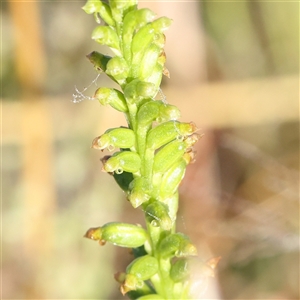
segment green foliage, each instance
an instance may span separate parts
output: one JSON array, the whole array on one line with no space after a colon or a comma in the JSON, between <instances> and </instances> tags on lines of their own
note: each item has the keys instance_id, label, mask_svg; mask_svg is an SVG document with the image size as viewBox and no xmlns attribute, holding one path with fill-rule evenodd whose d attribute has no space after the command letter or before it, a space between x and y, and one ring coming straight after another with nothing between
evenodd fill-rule
<instances>
[{"instance_id":1,"label":"green foliage","mask_svg":"<svg viewBox=\"0 0 300 300\"><path fill-rule=\"evenodd\" d=\"M108 4L100 1L89 0L83 8L86 13L94 14L97 21L101 18L106 24L96 27L91 36L99 44L108 46L116 56L110 57L94 51L87 56L98 72L103 72L120 86L120 90L102 87L97 90L94 97L103 105L108 105L124 114L129 127L112 128L93 140L92 148L111 151L118 149L113 155L102 158L103 170L112 174L134 208L140 208L144 211L147 229L131 224L117 223L108 223L101 227L89 229L85 236L103 243L110 242L118 246L133 248L135 258L125 271L116 275L116 280L121 284L121 292L135 299L186 299L190 297L188 287L190 286L186 258L197 255L197 250L186 235L176 232L175 225L178 206L178 187L184 176L186 167L193 158L192 146L198 140L197 129L194 123L183 123L178 121L180 113L177 107L155 99L160 90L162 76L168 73L164 65L166 58L164 51L165 39L164 32L173 22L167 17L155 18L155 14L150 9L138 9L136 0L125 1L117 0L110 0Z\"/></svg>"}]
</instances>

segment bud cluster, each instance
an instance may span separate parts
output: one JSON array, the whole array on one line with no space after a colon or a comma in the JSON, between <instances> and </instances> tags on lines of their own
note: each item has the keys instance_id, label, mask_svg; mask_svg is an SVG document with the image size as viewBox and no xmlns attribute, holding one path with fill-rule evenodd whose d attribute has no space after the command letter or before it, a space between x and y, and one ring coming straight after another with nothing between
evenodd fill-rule
<instances>
[{"instance_id":1,"label":"bud cluster","mask_svg":"<svg viewBox=\"0 0 300 300\"><path fill-rule=\"evenodd\" d=\"M194 160L193 145L198 141L197 128L194 123L185 123L178 121L180 113L177 107L155 99L159 91L163 75L170 76L165 66L166 57L164 49L166 39L164 33L173 22L167 17L155 18L155 14L150 9L137 9L137 0L111 0L107 3L99 0L88 0L83 8L86 13L94 15L97 22L101 19L106 23L96 27L92 34L92 39L102 45L108 46L116 56L111 57L94 51L87 56L98 72L104 73L120 86L120 89L101 87L96 90L94 97L103 105L108 105L124 114L129 127L111 128L93 140L92 147L101 150L116 151L111 155L102 157L103 171L112 174L134 208L140 207L145 213L147 231L140 226L122 223L108 223L101 227L89 229L85 236L101 243L110 242L118 246L144 250L136 252L136 259L128 266L125 273L120 273L117 278L121 285L121 292L130 296L133 291L138 299L183 299L188 296L186 270L182 259L197 254L196 248L185 235L175 232L175 224L178 207L178 187L184 176L187 165Z\"/></svg>"}]
</instances>

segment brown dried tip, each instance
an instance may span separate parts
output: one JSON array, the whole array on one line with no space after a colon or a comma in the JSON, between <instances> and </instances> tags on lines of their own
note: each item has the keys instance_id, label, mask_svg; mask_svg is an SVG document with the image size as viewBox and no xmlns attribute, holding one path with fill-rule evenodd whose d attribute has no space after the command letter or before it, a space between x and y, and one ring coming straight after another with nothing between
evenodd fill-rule
<instances>
[{"instance_id":1,"label":"brown dried tip","mask_svg":"<svg viewBox=\"0 0 300 300\"><path fill-rule=\"evenodd\" d=\"M120 271L114 274L114 278L118 283L123 284L125 280L126 274L126 273Z\"/></svg>"},{"instance_id":2,"label":"brown dried tip","mask_svg":"<svg viewBox=\"0 0 300 300\"><path fill-rule=\"evenodd\" d=\"M106 241L105 242L102 238L102 229L101 227L97 227L95 228L91 228L85 233L84 237L97 241L99 241L100 246L101 245L105 245Z\"/></svg>"},{"instance_id":3,"label":"brown dried tip","mask_svg":"<svg viewBox=\"0 0 300 300\"><path fill-rule=\"evenodd\" d=\"M125 296L125 295L128 291L129 290L125 287L127 286L121 285L120 287L120 291L123 296Z\"/></svg>"},{"instance_id":4,"label":"brown dried tip","mask_svg":"<svg viewBox=\"0 0 300 300\"><path fill-rule=\"evenodd\" d=\"M199 129L195 123L193 122L191 122L189 123L192 129L193 134L194 133L198 131Z\"/></svg>"},{"instance_id":5,"label":"brown dried tip","mask_svg":"<svg viewBox=\"0 0 300 300\"><path fill-rule=\"evenodd\" d=\"M165 76L169 78L170 78L170 74L169 70L165 67L163 68L163 72L162 72L164 76Z\"/></svg>"},{"instance_id":6,"label":"brown dried tip","mask_svg":"<svg viewBox=\"0 0 300 300\"><path fill-rule=\"evenodd\" d=\"M105 155L105 156L100 159L100 161L102 162L103 166L111 156L112 155Z\"/></svg>"},{"instance_id":7,"label":"brown dried tip","mask_svg":"<svg viewBox=\"0 0 300 300\"><path fill-rule=\"evenodd\" d=\"M212 258L207 261L206 261L205 265L203 269L203 272L206 276L211 277L215 277L215 268L216 268L219 261L220 261L221 257L220 256L218 257Z\"/></svg>"},{"instance_id":8,"label":"brown dried tip","mask_svg":"<svg viewBox=\"0 0 300 300\"><path fill-rule=\"evenodd\" d=\"M218 264L221 259L221 256L217 256L219 257L215 257L210 259L205 263L211 268L214 269L216 268Z\"/></svg>"},{"instance_id":9,"label":"brown dried tip","mask_svg":"<svg viewBox=\"0 0 300 300\"><path fill-rule=\"evenodd\" d=\"M87 238L94 240L95 240L94 235L94 234L97 229L98 228L91 228L85 233L84 237Z\"/></svg>"},{"instance_id":10,"label":"brown dried tip","mask_svg":"<svg viewBox=\"0 0 300 300\"><path fill-rule=\"evenodd\" d=\"M183 158L186 162L186 164L191 164L195 162L196 161L195 156L196 158L196 151L195 151L191 148L189 148L183 156Z\"/></svg>"},{"instance_id":11,"label":"brown dried tip","mask_svg":"<svg viewBox=\"0 0 300 300\"><path fill-rule=\"evenodd\" d=\"M186 137L185 139L186 145L187 143L188 147L192 147L200 138L202 136L198 135L200 134L195 133L191 134L192 135Z\"/></svg>"},{"instance_id":12,"label":"brown dried tip","mask_svg":"<svg viewBox=\"0 0 300 300\"><path fill-rule=\"evenodd\" d=\"M100 148L98 142L98 141L100 137L99 135L98 137L94 138L92 142L91 148L95 149L99 150L97 149L104 150Z\"/></svg>"},{"instance_id":13,"label":"brown dried tip","mask_svg":"<svg viewBox=\"0 0 300 300\"><path fill-rule=\"evenodd\" d=\"M100 161L101 161L103 165L101 171L110 174L108 175L112 175L115 173L111 172L107 172L104 167L104 166L107 161L111 156L112 155L107 155L105 156L101 158L100 157Z\"/></svg>"}]
</instances>

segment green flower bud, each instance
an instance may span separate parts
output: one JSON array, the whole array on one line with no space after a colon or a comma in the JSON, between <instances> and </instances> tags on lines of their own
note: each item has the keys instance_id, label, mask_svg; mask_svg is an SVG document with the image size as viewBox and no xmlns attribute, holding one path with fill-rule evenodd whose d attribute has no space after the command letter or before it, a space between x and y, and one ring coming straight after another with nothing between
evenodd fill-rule
<instances>
[{"instance_id":1,"label":"green flower bud","mask_svg":"<svg viewBox=\"0 0 300 300\"><path fill-rule=\"evenodd\" d=\"M166 197L168 198L160 199L160 200L168 206L170 218L171 218L174 223L176 220L178 209L178 191L176 191L173 195Z\"/></svg>"},{"instance_id":2,"label":"green flower bud","mask_svg":"<svg viewBox=\"0 0 300 300\"><path fill-rule=\"evenodd\" d=\"M180 111L176 106L168 104L161 102L162 104L160 107L160 113L158 119L157 117L157 122L165 122L171 120L175 121L176 120L180 118Z\"/></svg>"},{"instance_id":3,"label":"green flower bud","mask_svg":"<svg viewBox=\"0 0 300 300\"><path fill-rule=\"evenodd\" d=\"M137 0L125 0L127 1L121 0L109 0L109 4L111 8L113 16L117 23L121 23L123 19L123 16L127 14L129 12L136 9L137 7Z\"/></svg>"},{"instance_id":4,"label":"green flower bud","mask_svg":"<svg viewBox=\"0 0 300 300\"><path fill-rule=\"evenodd\" d=\"M161 48L163 48L164 42L164 38L162 39L161 33L167 29L171 24L172 20L166 17L162 17L140 28L134 36L132 42L131 51L133 55L132 60L132 64L137 66L139 64L142 57L146 50L152 43L156 43Z\"/></svg>"},{"instance_id":5,"label":"green flower bud","mask_svg":"<svg viewBox=\"0 0 300 300\"><path fill-rule=\"evenodd\" d=\"M133 248L142 246L146 241L148 237L147 232L141 227L135 225L124 223L111 222L104 225L104 226L96 228L90 228L84 236L93 240L100 241L103 245L103 242L109 242L115 245L122 247Z\"/></svg>"},{"instance_id":6,"label":"green flower bud","mask_svg":"<svg viewBox=\"0 0 300 300\"><path fill-rule=\"evenodd\" d=\"M147 202L150 198L150 185L146 177L137 177L131 182L129 187L130 191L129 196L128 194L128 199L134 208L136 208L142 204L143 203Z\"/></svg>"},{"instance_id":7,"label":"green flower bud","mask_svg":"<svg viewBox=\"0 0 300 300\"><path fill-rule=\"evenodd\" d=\"M163 66L161 64L157 63L153 69L152 73L149 77L145 78L145 81L151 83L155 86L155 87L158 92L161 83L163 72Z\"/></svg>"},{"instance_id":8,"label":"green flower bud","mask_svg":"<svg viewBox=\"0 0 300 300\"><path fill-rule=\"evenodd\" d=\"M196 129L194 124L192 123L185 123L174 121L169 121L161 124L150 130L147 136L147 147L152 149L155 150L175 139L182 140L187 136L193 133Z\"/></svg>"},{"instance_id":9,"label":"green flower bud","mask_svg":"<svg viewBox=\"0 0 300 300\"><path fill-rule=\"evenodd\" d=\"M144 285L144 281L149 279L158 272L158 263L157 259L150 255L146 255L136 259L132 262L130 264L126 269L126 274L125 279L121 287L121 291L123 295L130 291L139 290L143 293L142 289Z\"/></svg>"},{"instance_id":10,"label":"green flower bud","mask_svg":"<svg viewBox=\"0 0 300 300\"><path fill-rule=\"evenodd\" d=\"M110 8L108 4L104 2L101 1L101 6L99 8L98 12L100 16L104 21L107 24L111 26L115 26L115 22L112 17L112 13Z\"/></svg>"},{"instance_id":11,"label":"green flower bud","mask_svg":"<svg viewBox=\"0 0 300 300\"><path fill-rule=\"evenodd\" d=\"M144 80L150 76L151 76L157 63L159 57L161 53L161 49L155 44L151 44L145 51L143 56L140 62L138 67L136 67L137 71L137 75L140 80ZM135 66L132 67L135 68Z\"/></svg>"},{"instance_id":12,"label":"green flower bud","mask_svg":"<svg viewBox=\"0 0 300 300\"><path fill-rule=\"evenodd\" d=\"M181 158L176 162L168 169L166 173L163 174L161 182L160 189L159 198L162 200L174 194L176 191L185 174L186 166L186 161L182 158Z\"/></svg>"},{"instance_id":13,"label":"green flower bud","mask_svg":"<svg viewBox=\"0 0 300 300\"><path fill-rule=\"evenodd\" d=\"M99 0L88 0L84 6L82 8L87 14L91 14L97 12L101 11L100 10L100 6L101 8L102 2Z\"/></svg>"},{"instance_id":14,"label":"green flower bud","mask_svg":"<svg viewBox=\"0 0 300 300\"><path fill-rule=\"evenodd\" d=\"M171 120L176 120L180 117L180 113L179 109L175 106L167 104L161 101L147 101L149 102L144 103L140 108L137 115L137 121L140 127L141 126L149 126L154 121L161 122L165 122Z\"/></svg>"},{"instance_id":15,"label":"green flower bud","mask_svg":"<svg viewBox=\"0 0 300 300\"><path fill-rule=\"evenodd\" d=\"M132 59L132 64L138 66L139 63L146 49L153 43L155 36L155 31L152 26L151 23L149 23L139 29L135 35L133 37L131 45L131 52L133 56Z\"/></svg>"},{"instance_id":16,"label":"green flower bud","mask_svg":"<svg viewBox=\"0 0 300 300\"><path fill-rule=\"evenodd\" d=\"M106 45L111 48L111 49L116 55L121 56L121 52L119 43L119 39L117 34L113 28L106 26L97 26L92 33L92 39L93 39L97 42L102 45Z\"/></svg>"},{"instance_id":17,"label":"green flower bud","mask_svg":"<svg viewBox=\"0 0 300 300\"><path fill-rule=\"evenodd\" d=\"M154 120L155 121L158 117L160 112L160 108L162 104L162 102L160 101L154 101L150 100L142 105L138 111L137 117L137 121L140 127L141 126L150 126Z\"/></svg>"},{"instance_id":18,"label":"green flower bud","mask_svg":"<svg viewBox=\"0 0 300 300\"><path fill-rule=\"evenodd\" d=\"M115 172L119 174L120 174L124 171L132 173L137 173L140 169L141 165L141 161L140 157L136 152L126 151L115 152L109 159L103 161L103 170L110 173Z\"/></svg>"},{"instance_id":19,"label":"green flower bud","mask_svg":"<svg viewBox=\"0 0 300 300\"><path fill-rule=\"evenodd\" d=\"M170 275L171 279L175 282L180 282L185 280L189 277L190 273L188 262L189 261L185 258L184 258L176 261L172 266L170 271Z\"/></svg>"},{"instance_id":20,"label":"green flower bud","mask_svg":"<svg viewBox=\"0 0 300 300\"><path fill-rule=\"evenodd\" d=\"M154 12L147 8L142 8L144 9L140 9L132 11L126 14L126 15L123 22L123 38L132 37L135 31L142 27L148 23L154 20L156 14Z\"/></svg>"},{"instance_id":21,"label":"green flower bud","mask_svg":"<svg viewBox=\"0 0 300 300\"><path fill-rule=\"evenodd\" d=\"M93 141L92 144L92 148L102 150L106 148L110 151L112 151L116 148L131 148L135 146L135 134L132 129L127 128L123 128L121 127L122 128L117 128L109 129L102 135L100 137L96 137Z\"/></svg>"},{"instance_id":22,"label":"green flower bud","mask_svg":"<svg viewBox=\"0 0 300 300\"><path fill-rule=\"evenodd\" d=\"M153 21L155 15L156 14L149 9L145 8L143 9L135 10L128 13L126 15L123 22L123 51L125 58L127 61L131 61L131 44L133 35L135 31L136 31L149 22Z\"/></svg>"},{"instance_id":23,"label":"green flower bud","mask_svg":"<svg viewBox=\"0 0 300 300\"><path fill-rule=\"evenodd\" d=\"M94 0L88 0L87 2L82 8L87 14L98 13L100 14L100 16L108 25L113 26L115 25L115 23L112 17L111 11L109 6L105 2Z\"/></svg>"},{"instance_id":24,"label":"green flower bud","mask_svg":"<svg viewBox=\"0 0 300 300\"><path fill-rule=\"evenodd\" d=\"M112 77L121 85L125 83L126 81L127 76L128 78L129 69L128 65L125 59L121 57L115 57L111 59L107 64L106 74L111 76Z\"/></svg>"},{"instance_id":25,"label":"green flower bud","mask_svg":"<svg viewBox=\"0 0 300 300\"><path fill-rule=\"evenodd\" d=\"M115 89L112 88L108 88L102 87L97 89L94 96L102 105L106 105L108 104L114 108L115 109L121 112L126 112L129 110L128 109L124 95L119 91Z\"/></svg>"},{"instance_id":26,"label":"green flower bud","mask_svg":"<svg viewBox=\"0 0 300 300\"><path fill-rule=\"evenodd\" d=\"M137 258L130 263L126 269L126 273L134 275L138 278L144 281L149 279L158 272L158 262L156 258L152 256L148 255L144 255L144 256Z\"/></svg>"},{"instance_id":27,"label":"green flower bud","mask_svg":"<svg viewBox=\"0 0 300 300\"><path fill-rule=\"evenodd\" d=\"M157 94L157 90L153 84L136 79L127 84L124 91L124 94L128 102L134 103L147 98L153 98Z\"/></svg>"},{"instance_id":28,"label":"green flower bud","mask_svg":"<svg viewBox=\"0 0 300 300\"><path fill-rule=\"evenodd\" d=\"M167 236L160 242L159 246L158 246L161 257L167 259L175 256L178 257L193 256L197 255L197 251L195 246L192 244L187 236L181 233L175 233Z\"/></svg>"},{"instance_id":29,"label":"green flower bud","mask_svg":"<svg viewBox=\"0 0 300 300\"><path fill-rule=\"evenodd\" d=\"M123 295L128 292L142 288L144 284L144 281L149 279L158 272L158 262L156 258L152 256L148 255L146 255L136 259L132 262L130 264L126 269L126 274L125 279L121 287L121 291Z\"/></svg>"},{"instance_id":30,"label":"green flower bud","mask_svg":"<svg viewBox=\"0 0 300 300\"><path fill-rule=\"evenodd\" d=\"M144 210L146 217L148 221L152 226L156 227L160 226L163 230L171 230L173 226L173 223L168 213L168 209L167 205L159 201L153 201L153 202L146 206Z\"/></svg>"},{"instance_id":31,"label":"green flower bud","mask_svg":"<svg viewBox=\"0 0 300 300\"><path fill-rule=\"evenodd\" d=\"M99 71L102 72L102 71L105 72L106 70L107 63L112 59L112 57L104 55L96 51L94 51L92 52L86 56L94 66L98 72Z\"/></svg>"},{"instance_id":32,"label":"green flower bud","mask_svg":"<svg viewBox=\"0 0 300 300\"><path fill-rule=\"evenodd\" d=\"M163 32L168 29L171 25L172 24L172 20L170 18L164 17L160 17L151 23L152 27L155 31L162 32Z\"/></svg>"},{"instance_id":33,"label":"green flower bud","mask_svg":"<svg viewBox=\"0 0 300 300\"><path fill-rule=\"evenodd\" d=\"M158 151L154 158L153 171L155 173L165 173L179 158L183 156L183 155L187 149L187 147L185 143L179 140L174 140L168 144Z\"/></svg>"}]
</instances>

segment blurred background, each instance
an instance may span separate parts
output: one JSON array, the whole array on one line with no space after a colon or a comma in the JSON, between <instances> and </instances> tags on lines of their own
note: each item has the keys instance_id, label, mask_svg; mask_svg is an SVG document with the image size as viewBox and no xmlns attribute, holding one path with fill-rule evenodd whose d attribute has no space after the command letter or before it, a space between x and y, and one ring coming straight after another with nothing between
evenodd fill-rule
<instances>
[{"instance_id":1,"label":"blurred background","mask_svg":"<svg viewBox=\"0 0 300 300\"><path fill-rule=\"evenodd\" d=\"M163 81L162 90L169 103L178 105L182 112L182 121L194 121L204 135L197 145L196 162L189 166L180 190L179 230L189 235L198 248L200 258L204 261L217 256L222 257L217 269L217 273L204 299L299 299L299 2L241 1L232 2L224 1L140 2L140 6L152 8L159 16L166 15L175 21L167 34L167 65L172 77ZM132 209L109 175L101 173L100 152L90 149L91 141L110 127L126 124L122 115L89 99L98 86L109 86L113 84L103 75L98 76L85 55L95 50L108 54L108 50L91 41L90 36L96 24L92 16L85 14L81 8L86 1L54 1L2 1L1 42L2 158L2 299L122 299L112 275L117 271L124 270L131 257L126 249L117 249L109 244L103 247L82 238L87 229L112 221L142 222L142 212Z\"/></svg>"}]
</instances>

